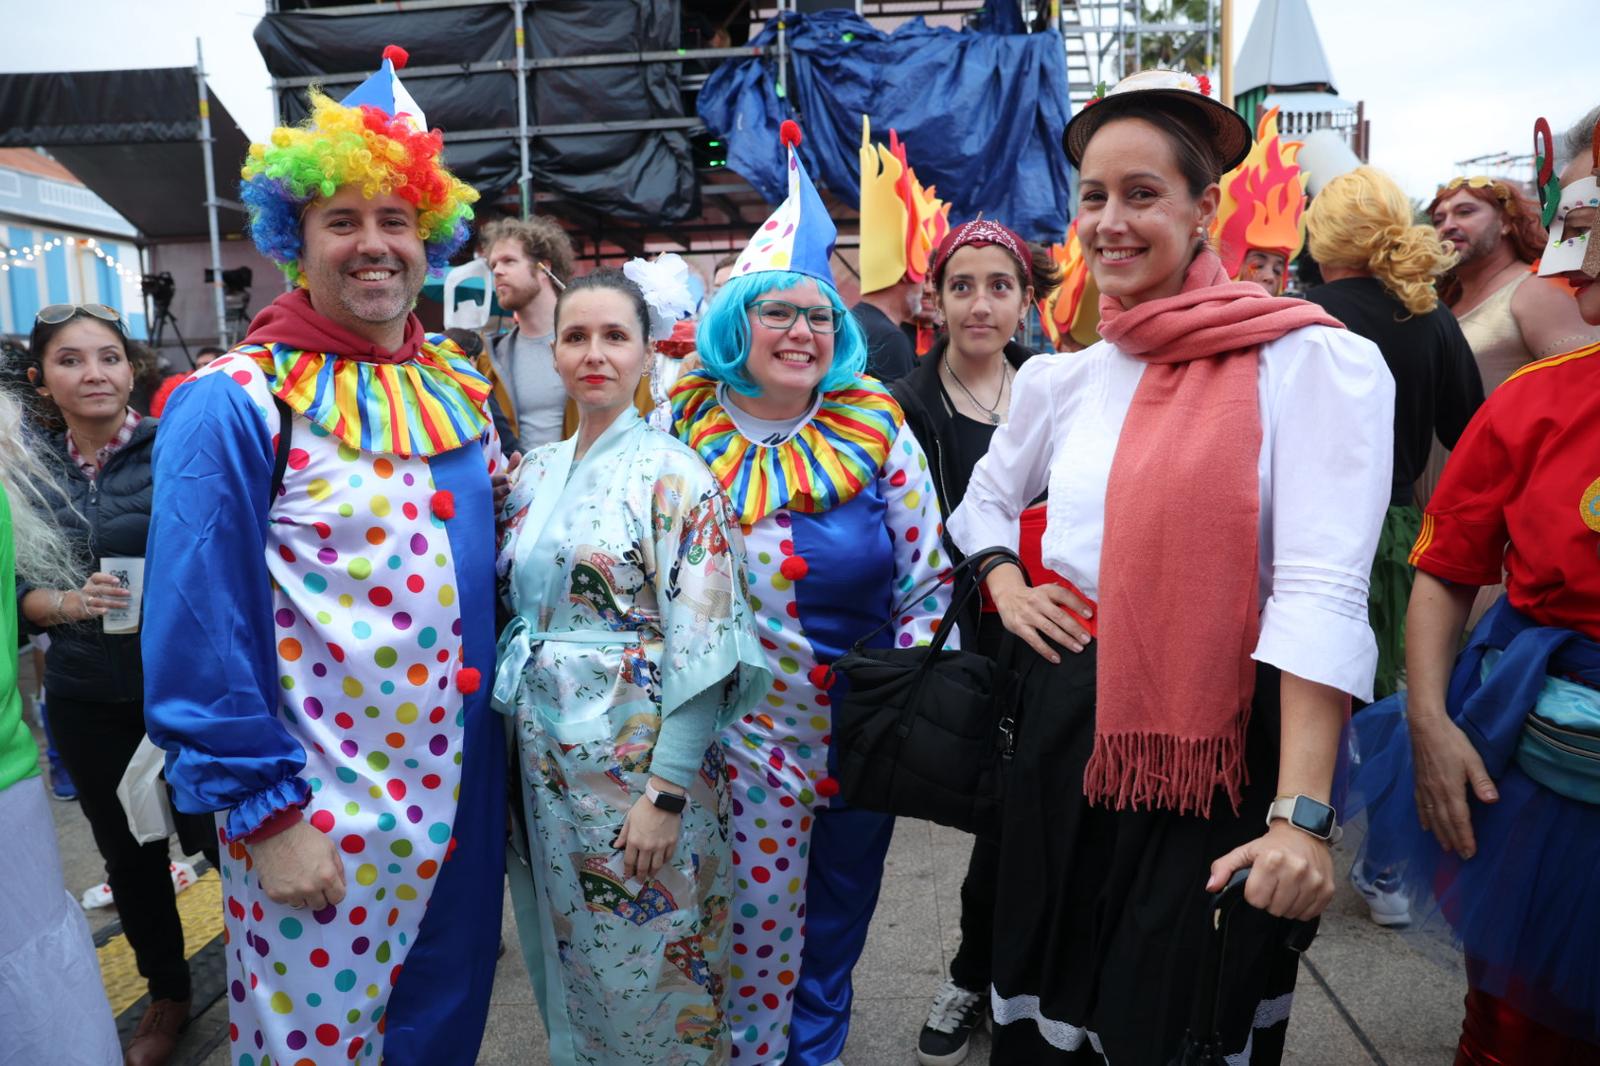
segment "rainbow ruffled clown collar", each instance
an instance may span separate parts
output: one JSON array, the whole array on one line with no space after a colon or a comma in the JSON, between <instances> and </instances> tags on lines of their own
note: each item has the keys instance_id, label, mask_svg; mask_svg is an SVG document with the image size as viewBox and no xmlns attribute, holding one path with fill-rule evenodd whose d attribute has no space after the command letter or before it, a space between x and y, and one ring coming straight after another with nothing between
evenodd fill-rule
<instances>
[{"instance_id":1,"label":"rainbow ruffled clown collar","mask_svg":"<svg viewBox=\"0 0 1600 1066\"><path fill-rule=\"evenodd\" d=\"M700 455L727 492L739 522L747 527L782 508L809 514L825 512L850 501L878 477L903 421L902 411L885 386L873 378L861 376L849 387L823 394L815 413L783 443L761 445L744 436L717 396L718 381L701 371L685 375L672 392L674 432Z\"/></svg>"},{"instance_id":2,"label":"rainbow ruffled clown collar","mask_svg":"<svg viewBox=\"0 0 1600 1066\"><path fill-rule=\"evenodd\" d=\"M480 438L490 423L484 412L491 385L452 343L442 336L427 337L416 357L400 364L378 363L301 350L287 344L243 344L233 350L254 359L266 378L269 390L291 408L349 447L372 453L425 457L449 451Z\"/></svg>"}]
</instances>

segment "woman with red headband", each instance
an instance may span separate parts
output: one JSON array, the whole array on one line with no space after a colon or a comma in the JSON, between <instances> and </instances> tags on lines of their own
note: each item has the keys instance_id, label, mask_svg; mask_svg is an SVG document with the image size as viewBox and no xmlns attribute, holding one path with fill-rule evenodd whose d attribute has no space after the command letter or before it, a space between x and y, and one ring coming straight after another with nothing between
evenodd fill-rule
<instances>
[{"instance_id":1,"label":"woman with red headband","mask_svg":"<svg viewBox=\"0 0 1600 1066\"><path fill-rule=\"evenodd\" d=\"M968 221L947 234L936 250L929 273L947 329L910 374L894 382L890 389L926 454L942 511L947 514L962 502L974 467L1009 414L1015 376L1032 353L1014 338L1035 300L1049 294L1059 283L1059 269L1046 251L1031 249L1018 234L994 220ZM974 843L961 892L961 945L950 964L950 978L938 989L918 1041L918 1059L925 1066L944 1066L964 1060L971 1034L987 1016L997 846L992 840L978 839ZM963 645L996 657L1004 630L990 604L981 616L976 609L959 621ZM1022 558L1036 562L1044 508L1036 507L1023 519L1036 518L1031 539L1023 532Z\"/></svg>"},{"instance_id":2,"label":"woman with red headband","mask_svg":"<svg viewBox=\"0 0 1600 1066\"><path fill-rule=\"evenodd\" d=\"M1064 146L1082 178L1079 238L1101 294L1101 342L1077 353L1034 357L1018 372L1010 411L948 525L961 551L1019 545L1019 515L1048 488L1042 560L1093 600L1094 640L1077 637L1054 589L1029 588L1017 567L1001 566L986 581L1005 625L1037 653L1023 683L1020 729L1001 828L991 996L995 1022L991 1063L1034 1066L1081 1061L1097 1053L1119 1066L1165 1066L1180 1053L1212 928L1210 894L1247 866L1244 901L1279 919L1316 919L1333 895L1336 813L1329 804L1339 735L1351 696L1370 698L1377 651L1366 613L1368 574L1389 492L1394 385L1378 350L1311 305L1231 281L1205 239L1220 198L1218 178L1247 153L1250 128L1185 73L1149 71L1130 77L1068 123ZM1260 950L1224 984L1215 1022L1223 1053L1267 1065L1280 1061L1299 958L1287 945L1288 923L1264 919Z\"/></svg>"}]
</instances>

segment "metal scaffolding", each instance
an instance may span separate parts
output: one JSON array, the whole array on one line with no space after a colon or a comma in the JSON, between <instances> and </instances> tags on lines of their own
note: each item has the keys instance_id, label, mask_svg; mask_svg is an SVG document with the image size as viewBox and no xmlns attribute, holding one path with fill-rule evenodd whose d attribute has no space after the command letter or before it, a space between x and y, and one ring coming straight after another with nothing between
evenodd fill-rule
<instances>
[{"instance_id":1,"label":"metal scaffolding","mask_svg":"<svg viewBox=\"0 0 1600 1066\"><path fill-rule=\"evenodd\" d=\"M1094 95L1100 82L1108 86L1154 62L1158 47L1166 64L1216 76L1220 57L1220 33L1219 0L1205 0L1205 18L1184 16L1182 9L1199 5L1140 0L1055 0L1056 26L1064 38L1067 55L1070 99L1074 113Z\"/></svg>"}]
</instances>

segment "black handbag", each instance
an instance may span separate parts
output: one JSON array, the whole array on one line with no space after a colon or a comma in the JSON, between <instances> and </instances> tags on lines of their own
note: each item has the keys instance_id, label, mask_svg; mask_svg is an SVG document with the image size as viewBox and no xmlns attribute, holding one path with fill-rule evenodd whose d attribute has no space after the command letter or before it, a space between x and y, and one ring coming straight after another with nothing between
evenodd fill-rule
<instances>
[{"instance_id":1,"label":"black handbag","mask_svg":"<svg viewBox=\"0 0 1600 1066\"><path fill-rule=\"evenodd\" d=\"M997 547L967 558L946 577L957 589L930 645L911 648L870 648L865 645L903 614L903 604L887 622L862 638L831 667L848 679L848 689L835 703L833 732L842 797L851 806L935 822L977 835L997 836L1006 765L1014 753L1022 675L1015 668L1016 639L1007 632L996 660L969 650L946 650L945 645L957 619L993 568L1011 562L1027 575L1017 554ZM925 598L937 585L915 590L904 603Z\"/></svg>"}]
</instances>

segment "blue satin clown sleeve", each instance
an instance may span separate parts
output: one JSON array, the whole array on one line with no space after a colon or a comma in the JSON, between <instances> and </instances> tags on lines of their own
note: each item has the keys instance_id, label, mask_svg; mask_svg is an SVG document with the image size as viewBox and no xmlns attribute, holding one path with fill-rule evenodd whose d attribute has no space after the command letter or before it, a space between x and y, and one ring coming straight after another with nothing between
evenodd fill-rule
<instances>
[{"instance_id":1,"label":"blue satin clown sleeve","mask_svg":"<svg viewBox=\"0 0 1600 1066\"><path fill-rule=\"evenodd\" d=\"M179 810L192 813L228 810L226 830L229 840L245 836L277 812L307 803L309 785L298 775L305 765L305 752L278 718L271 587L264 551L274 445L264 417L244 390L223 373L192 381L176 392L160 425L154 455L155 492L147 546L144 635L146 728L152 740L167 751L166 776Z\"/></svg>"}]
</instances>

